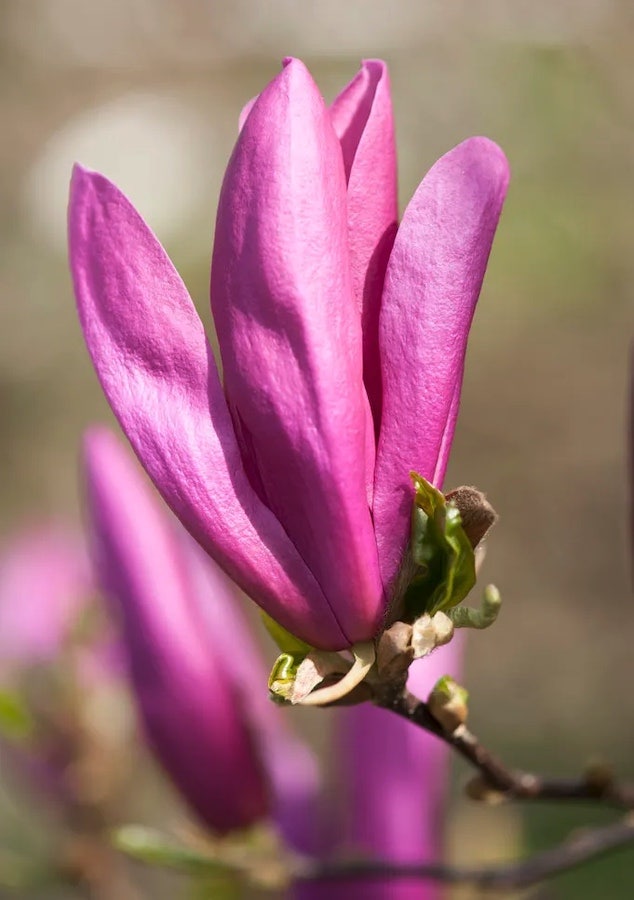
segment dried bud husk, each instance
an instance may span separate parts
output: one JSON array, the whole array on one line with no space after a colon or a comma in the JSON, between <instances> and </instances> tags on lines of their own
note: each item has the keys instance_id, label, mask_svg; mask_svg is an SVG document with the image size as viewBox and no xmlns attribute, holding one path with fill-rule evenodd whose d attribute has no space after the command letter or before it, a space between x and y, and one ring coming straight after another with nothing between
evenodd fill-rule
<instances>
[{"instance_id":1,"label":"dried bud husk","mask_svg":"<svg viewBox=\"0 0 634 900\"><path fill-rule=\"evenodd\" d=\"M378 642L377 651L377 668L379 676L383 681L392 681L401 677L405 674L414 658L414 649L412 645L412 637L413 629L410 624L401 621L395 623L382 634Z\"/></svg>"},{"instance_id":2,"label":"dried bud husk","mask_svg":"<svg viewBox=\"0 0 634 900\"><path fill-rule=\"evenodd\" d=\"M307 696L325 680L334 675L344 676L345 672L344 662L337 654L325 651L313 650L303 659L297 669L293 683L288 695L288 699L293 704L301 703Z\"/></svg>"},{"instance_id":3,"label":"dried bud husk","mask_svg":"<svg viewBox=\"0 0 634 900\"><path fill-rule=\"evenodd\" d=\"M449 642L453 636L454 626L450 618L442 612L437 612L432 616L425 614L415 621L412 628L412 646L415 659L422 658L432 652L436 647L441 646Z\"/></svg>"},{"instance_id":4,"label":"dried bud husk","mask_svg":"<svg viewBox=\"0 0 634 900\"><path fill-rule=\"evenodd\" d=\"M462 527L474 549L478 546L492 526L496 523L498 516L491 504L486 500L486 495L473 486L461 486L446 494L446 500L456 506L460 513Z\"/></svg>"},{"instance_id":5,"label":"dried bud husk","mask_svg":"<svg viewBox=\"0 0 634 900\"><path fill-rule=\"evenodd\" d=\"M336 653L325 651L312 651L311 655L317 666L327 677L338 672L339 667L343 664L345 674L333 683L325 685L309 693L300 700L293 700L307 706L325 706L338 703L346 698L349 700L351 694L369 676L375 665L376 659L376 649L374 641L356 642L349 648L349 652L352 657L352 663L345 661Z\"/></svg>"}]
</instances>

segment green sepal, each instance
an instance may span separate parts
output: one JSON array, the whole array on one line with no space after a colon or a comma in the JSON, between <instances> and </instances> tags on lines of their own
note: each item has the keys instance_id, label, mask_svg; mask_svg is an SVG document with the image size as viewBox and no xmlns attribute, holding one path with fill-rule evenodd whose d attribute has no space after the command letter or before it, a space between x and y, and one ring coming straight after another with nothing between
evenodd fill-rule
<instances>
[{"instance_id":1,"label":"green sepal","mask_svg":"<svg viewBox=\"0 0 634 900\"><path fill-rule=\"evenodd\" d=\"M276 703L287 703L300 664L314 648L291 633L284 628L265 612L261 612L263 622L269 634L282 652L275 661L268 680L268 687L272 698Z\"/></svg>"},{"instance_id":2,"label":"green sepal","mask_svg":"<svg viewBox=\"0 0 634 900\"><path fill-rule=\"evenodd\" d=\"M293 655L302 654L305 656L313 649L310 645L295 636L284 628L265 612L261 610L261 615L264 625L272 639L283 653L288 653Z\"/></svg>"},{"instance_id":3,"label":"green sepal","mask_svg":"<svg viewBox=\"0 0 634 900\"><path fill-rule=\"evenodd\" d=\"M175 869L194 875L221 875L233 870L227 863L190 848L172 843L168 837L153 828L137 825L127 825L118 828L112 832L111 839L114 846L127 855L146 864Z\"/></svg>"},{"instance_id":4,"label":"green sepal","mask_svg":"<svg viewBox=\"0 0 634 900\"><path fill-rule=\"evenodd\" d=\"M0 734L13 740L25 740L33 733L34 725L31 715L19 696L3 689L0 693Z\"/></svg>"},{"instance_id":5,"label":"green sepal","mask_svg":"<svg viewBox=\"0 0 634 900\"><path fill-rule=\"evenodd\" d=\"M436 488L415 472L410 472L415 488L412 516L410 552L414 568L414 573L405 592L404 601L404 621L412 621L426 613L430 615L453 608L464 599L475 584L476 578L474 551L461 523L459 510Z\"/></svg>"}]
</instances>

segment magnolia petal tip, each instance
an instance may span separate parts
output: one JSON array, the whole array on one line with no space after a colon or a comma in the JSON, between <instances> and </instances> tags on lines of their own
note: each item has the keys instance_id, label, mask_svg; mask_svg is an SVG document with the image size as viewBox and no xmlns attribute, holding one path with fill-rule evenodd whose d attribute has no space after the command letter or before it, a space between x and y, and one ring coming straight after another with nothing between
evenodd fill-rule
<instances>
[{"instance_id":1,"label":"magnolia petal tip","mask_svg":"<svg viewBox=\"0 0 634 900\"><path fill-rule=\"evenodd\" d=\"M93 183L101 181L108 183L106 178L102 175L78 162L73 163L71 175L71 191L88 183Z\"/></svg>"},{"instance_id":2,"label":"magnolia petal tip","mask_svg":"<svg viewBox=\"0 0 634 900\"><path fill-rule=\"evenodd\" d=\"M455 147L450 153L467 157L474 163L478 161L490 171L495 171L502 182L507 185L510 178L510 168L507 157L501 147L493 140L485 136L474 136L467 139Z\"/></svg>"},{"instance_id":3,"label":"magnolia petal tip","mask_svg":"<svg viewBox=\"0 0 634 900\"><path fill-rule=\"evenodd\" d=\"M72 169L69 196L69 207L72 213L77 204L80 208L86 203L91 203L109 196L112 197L121 193L117 187L106 176L79 163L75 162Z\"/></svg>"},{"instance_id":4,"label":"magnolia petal tip","mask_svg":"<svg viewBox=\"0 0 634 900\"><path fill-rule=\"evenodd\" d=\"M388 71L388 65L384 60L377 58L363 58L361 64L361 68L370 74L376 75L380 78L386 75Z\"/></svg>"},{"instance_id":5,"label":"magnolia petal tip","mask_svg":"<svg viewBox=\"0 0 634 900\"><path fill-rule=\"evenodd\" d=\"M318 91L317 86L310 72L304 63L297 58L288 56L283 58L282 70L272 84L282 84L294 85L303 90L308 87L314 91Z\"/></svg>"},{"instance_id":6,"label":"magnolia petal tip","mask_svg":"<svg viewBox=\"0 0 634 900\"><path fill-rule=\"evenodd\" d=\"M105 452L110 448L119 449L117 440L114 435L107 426L99 423L95 423L86 427L81 437L80 446L80 453L82 461L88 466L96 459L94 458Z\"/></svg>"},{"instance_id":7,"label":"magnolia petal tip","mask_svg":"<svg viewBox=\"0 0 634 900\"><path fill-rule=\"evenodd\" d=\"M283 70L288 70L292 71L294 70L308 73L308 69L303 61L300 59L291 55L288 55L284 57L283 56L282 65Z\"/></svg>"}]
</instances>

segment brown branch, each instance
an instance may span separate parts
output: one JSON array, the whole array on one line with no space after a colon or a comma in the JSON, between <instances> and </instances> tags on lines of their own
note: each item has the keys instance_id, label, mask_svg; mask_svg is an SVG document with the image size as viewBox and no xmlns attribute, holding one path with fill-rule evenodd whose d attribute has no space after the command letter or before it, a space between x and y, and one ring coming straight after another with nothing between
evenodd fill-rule
<instances>
[{"instance_id":1,"label":"brown branch","mask_svg":"<svg viewBox=\"0 0 634 900\"><path fill-rule=\"evenodd\" d=\"M529 887L539 882L570 870L580 864L600 857L634 842L634 819L631 815L618 822L574 835L559 846L537 854L521 862L494 867L472 868L460 868L433 863L397 863L382 861L345 861L322 864L303 864L296 875L297 880L306 881L410 878L456 884L468 884L481 888L500 890Z\"/></svg>"},{"instance_id":2,"label":"brown branch","mask_svg":"<svg viewBox=\"0 0 634 900\"><path fill-rule=\"evenodd\" d=\"M436 736L450 746L479 772L479 777L471 786L470 793L474 796L484 796L487 791L495 791L507 797L522 800L568 800L597 802L607 806L630 810L634 808L634 785L617 783L607 770L590 770L579 778L552 778L519 770L513 770L481 744L477 738L463 724L451 733L445 730L432 715L426 703L420 700L405 689L393 694L387 694L376 701L378 705L395 713Z\"/></svg>"}]
</instances>

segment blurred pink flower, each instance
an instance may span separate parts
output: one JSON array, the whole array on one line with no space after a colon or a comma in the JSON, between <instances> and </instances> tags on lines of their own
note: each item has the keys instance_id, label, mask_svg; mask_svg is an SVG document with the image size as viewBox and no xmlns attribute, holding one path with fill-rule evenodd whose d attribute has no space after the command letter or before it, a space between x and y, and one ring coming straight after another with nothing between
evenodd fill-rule
<instances>
[{"instance_id":1,"label":"blurred pink flower","mask_svg":"<svg viewBox=\"0 0 634 900\"><path fill-rule=\"evenodd\" d=\"M0 735L0 750L6 763L22 782L36 790L41 799L52 801L60 810L72 808L73 791L66 773L75 760L80 709L73 706L79 695L67 686L82 684L82 695L88 698L88 689L98 689L118 674L117 648L102 630L85 630L85 624L96 590L84 538L62 522L53 521L40 523L13 536L4 546L0 554L0 686L19 710L19 722L6 724ZM39 677L31 678L37 669Z\"/></svg>"},{"instance_id":2,"label":"blurred pink flower","mask_svg":"<svg viewBox=\"0 0 634 900\"><path fill-rule=\"evenodd\" d=\"M258 662L258 653L237 610L236 589L167 513L117 439L105 429L92 429L85 438L84 453L89 508L96 568L103 588L115 612L126 651L133 688L148 739L159 761L194 811L214 831L223 833L250 825L267 815L273 815L284 833L300 843L310 821L302 821L308 800L317 787L313 758L286 730L279 711L270 702L264 689L266 673Z\"/></svg>"},{"instance_id":3,"label":"blurred pink flower","mask_svg":"<svg viewBox=\"0 0 634 900\"><path fill-rule=\"evenodd\" d=\"M373 637L381 626L409 537L412 468L440 487L443 480L458 410L466 341L507 186L509 169L502 151L486 138L470 138L440 159L423 179L396 230L396 172L391 104L386 67L370 61L328 109L302 62L292 59L248 108L225 177L218 210L211 279L211 302L223 361L223 386L202 326L186 289L158 241L124 196L104 176L76 167L70 201L70 259L80 315L88 347L106 395L139 458L171 508L217 563L280 624L316 647L336 649Z\"/></svg>"},{"instance_id":4,"label":"blurred pink flower","mask_svg":"<svg viewBox=\"0 0 634 900\"><path fill-rule=\"evenodd\" d=\"M443 855L449 763L449 749L435 737L368 703L338 710L334 741L334 765L338 791L322 813L331 841L312 847L314 855L355 858L374 858L394 862L442 861ZM432 881L372 878L297 884L294 896L299 900L340 900L437 900L443 895L442 888ZM407 687L419 697L426 698L437 680L448 673L458 680L461 676L463 640L457 636L451 643L412 665Z\"/></svg>"},{"instance_id":5,"label":"blurred pink flower","mask_svg":"<svg viewBox=\"0 0 634 900\"><path fill-rule=\"evenodd\" d=\"M85 546L80 536L58 522L42 523L11 537L0 550L0 675L12 669L49 662L58 654L63 643L77 624L79 614L95 591Z\"/></svg>"}]
</instances>

